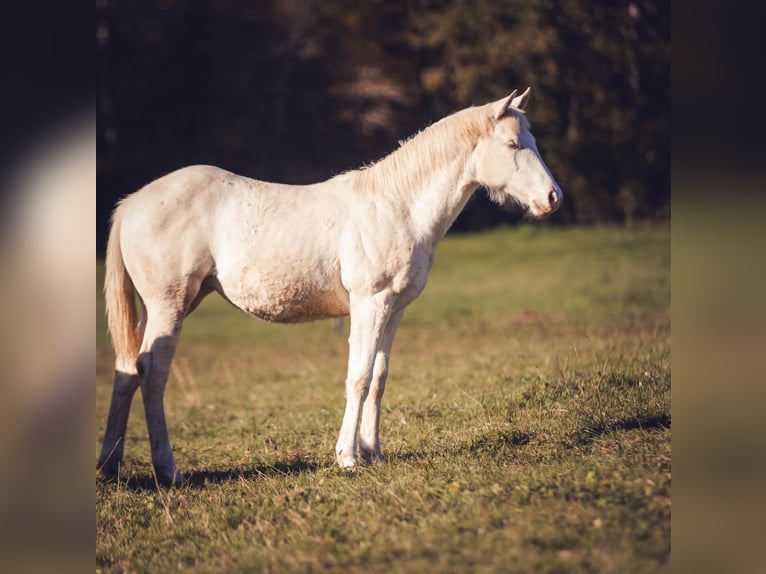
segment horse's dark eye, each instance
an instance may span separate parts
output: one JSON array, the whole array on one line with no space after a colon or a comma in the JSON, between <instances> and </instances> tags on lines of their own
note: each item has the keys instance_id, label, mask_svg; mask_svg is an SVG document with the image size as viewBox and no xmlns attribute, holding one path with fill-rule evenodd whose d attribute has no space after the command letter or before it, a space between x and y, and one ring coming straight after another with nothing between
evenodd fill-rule
<instances>
[{"instance_id":1,"label":"horse's dark eye","mask_svg":"<svg viewBox=\"0 0 766 574\"><path fill-rule=\"evenodd\" d=\"M508 146L512 149L519 149L519 146L517 142L515 141L510 141L508 144Z\"/></svg>"}]
</instances>

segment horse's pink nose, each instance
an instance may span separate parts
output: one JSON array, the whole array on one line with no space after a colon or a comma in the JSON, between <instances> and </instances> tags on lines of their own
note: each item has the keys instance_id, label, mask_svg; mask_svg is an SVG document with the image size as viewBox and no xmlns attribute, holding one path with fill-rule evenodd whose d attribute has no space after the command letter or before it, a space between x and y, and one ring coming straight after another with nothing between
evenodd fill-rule
<instances>
[{"instance_id":1,"label":"horse's pink nose","mask_svg":"<svg viewBox=\"0 0 766 574\"><path fill-rule=\"evenodd\" d=\"M560 201L560 197L558 193L555 189L552 189L549 194L548 198L549 204L551 211L555 211L559 207Z\"/></svg>"}]
</instances>

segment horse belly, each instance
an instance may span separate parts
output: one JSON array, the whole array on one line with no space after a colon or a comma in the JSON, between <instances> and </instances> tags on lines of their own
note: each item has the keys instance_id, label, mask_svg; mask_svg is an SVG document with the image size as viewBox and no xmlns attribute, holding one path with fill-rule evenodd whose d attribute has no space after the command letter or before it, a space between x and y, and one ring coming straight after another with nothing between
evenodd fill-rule
<instances>
[{"instance_id":1,"label":"horse belly","mask_svg":"<svg viewBox=\"0 0 766 574\"><path fill-rule=\"evenodd\" d=\"M268 321L284 323L294 323L349 315L349 302L347 292L332 285L303 279L273 277L263 277L251 283L252 288L234 295L229 292L226 293L227 298L238 307L250 314Z\"/></svg>"}]
</instances>

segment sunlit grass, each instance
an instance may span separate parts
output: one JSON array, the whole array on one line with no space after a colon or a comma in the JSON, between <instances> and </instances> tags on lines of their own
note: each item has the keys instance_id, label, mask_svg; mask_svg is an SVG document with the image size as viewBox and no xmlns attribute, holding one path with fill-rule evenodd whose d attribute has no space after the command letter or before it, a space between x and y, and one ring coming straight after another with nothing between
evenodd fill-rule
<instances>
[{"instance_id":1,"label":"sunlit grass","mask_svg":"<svg viewBox=\"0 0 766 574\"><path fill-rule=\"evenodd\" d=\"M157 491L152 480L148 441L140 401L136 399L127 437L125 466L120 484L97 483L97 567L104 571L252 571L549 572L560 571L669 572L671 415L670 402L670 253L668 228L556 229L532 226L445 239L424 294L408 309L395 343L380 432L388 464L349 473L333 467L333 449L342 416L347 341L326 322L287 326L270 325L244 316L213 295L186 322L166 397L170 433L179 466L190 479L181 488ZM99 300L97 363L97 451L103 430L111 383L111 357Z\"/></svg>"}]
</instances>

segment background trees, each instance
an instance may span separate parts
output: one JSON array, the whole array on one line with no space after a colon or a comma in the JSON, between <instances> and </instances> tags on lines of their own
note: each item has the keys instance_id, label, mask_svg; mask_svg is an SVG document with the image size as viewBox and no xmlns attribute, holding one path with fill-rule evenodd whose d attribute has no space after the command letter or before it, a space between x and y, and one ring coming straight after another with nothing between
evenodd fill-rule
<instances>
[{"instance_id":1,"label":"background trees","mask_svg":"<svg viewBox=\"0 0 766 574\"><path fill-rule=\"evenodd\" d=\"M670 4L648 0L583 3L572 0L475 0L261 0L166 0L152 4L100 0L97 11L99 149L98 154L99 245L103 244L108 214L116 200L156 177L189 163L211 163L256 178L292 183L316 181L378 159L395 148L398 141L456 109L497 99L514 88L534 87L529 114L544 157L564 189L567 201L555 220L561 223L626 222L670 215ZM460 230L476 229L519 217L487 205L485 198L477 197L454 226Z\"/></svg>"}]
</instances>

